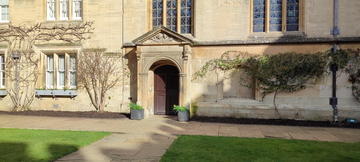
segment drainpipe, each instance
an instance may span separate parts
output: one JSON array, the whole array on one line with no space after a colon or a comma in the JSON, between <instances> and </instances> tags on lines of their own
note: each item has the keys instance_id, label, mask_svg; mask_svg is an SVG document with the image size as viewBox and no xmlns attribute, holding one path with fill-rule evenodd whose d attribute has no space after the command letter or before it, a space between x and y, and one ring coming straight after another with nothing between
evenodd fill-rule
<instances>
[{"instance_id":1,"label":"drainpipe","mask_svg":"<svg viewBox=\"0 0 360 162\"><path fill-rule=\"evenodd\" d=\"M338 100L336 96L336 72L338 71L338 67L337 64L333 64L331 65L330 66L330 70L332 71L333 75L332 95L332 98L330 98L330 106L331 104L333 108L334 118L334 122L337 123L338 121L338 111L337 104ZM331 34L334 35L334 39L336 39L338 34L341 33L338 31L340 31L338 27L337 29L338 19L338 0L334 0L334 26L331 30ZM336 53L337 51L337 45L335 41L334 44L334 51L332 52Z\"/></svg>"},{"instance_id":2,"label":"drainpipe","mask_svg":"<svg viewBox=\"0 0 360 162\"><path fill-rule=\"evenodd\" d=\"M121 16L122 22L122 32L121 30L122 40L121 50L122 52L122 64L121 64L123 71L124 72L124 59L125 55L124 40L124 12L125 14L124 9L124 0L122 0L122 18ZM122 95L121 99L120 112L123 110L124 102L125 83L125 79L123 77L122 82ZM123 76L124 74L123 72Z\"/></svg>"}]
</instances>

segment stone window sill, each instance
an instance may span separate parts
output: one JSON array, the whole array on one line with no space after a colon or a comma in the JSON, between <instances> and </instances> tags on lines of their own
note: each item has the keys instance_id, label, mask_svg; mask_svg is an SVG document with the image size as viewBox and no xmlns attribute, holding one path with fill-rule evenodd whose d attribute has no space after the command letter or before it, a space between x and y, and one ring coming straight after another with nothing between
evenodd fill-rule
<instances>
[{"instance_id":1,"label":"stone window sill","mask_svg":"<svg viewBox=\"0 0 360 162\"><path fill-rule=\"evenodd\" d=\"M41 99L43 98L41 97L51 97L57 99L57 97L69 97L74 99L74 101L77 95L77 90L35 90L35 96Z\"/></svg>"},{"instance_id":2,"label":"stone window sill","mask_svg":"<svg viewBox=\"0 0 360 162\"><path fill-rule=\"evenodd\" d=\"M1 90L0 91L0 99L1 101L3 97L4 98L7 94L7 90L3 90L5 89Z\"/></svg>"}]
</instances>

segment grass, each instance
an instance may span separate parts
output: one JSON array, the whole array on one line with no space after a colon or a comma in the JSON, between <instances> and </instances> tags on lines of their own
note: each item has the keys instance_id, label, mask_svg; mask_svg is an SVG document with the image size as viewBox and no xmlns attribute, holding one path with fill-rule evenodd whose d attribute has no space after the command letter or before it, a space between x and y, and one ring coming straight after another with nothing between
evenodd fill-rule
<instances>
[{"instance_id":1,"label":"grass","mask_svg":"<svg viewBox=\"0 0 360 162\"><path fill-rule=\"evenodd\" d=\"M279 162L283 161L290 162L319 162L344 161L349 162L354 161L359 161L360 157L360 143L323 142L315 141L292 140L272 139L264 138L260 139L250 138L224 137L198 136L193 136L181 135L172 145L162 157L161 162L166 162L170 161L175 162L210 162L236 162L240 161L253 162L269 162L274 161Z\"/></svg>"},{"instance_id":2,"label":"grass","mask_svg":"<svg viewBox=\"0 0 360 162\"><path fill-rule=\"evenodd\" d=\"M78 150L79 149L111 134L110 132L99 132L77 131L64 131L42 130L18 129L8 129L0 128L0 161L4 161L8 162L15 161L24 161L29 162L33 161L40 162L45 161L53 161L66 155Z\"/></svg>"}]
</instances>

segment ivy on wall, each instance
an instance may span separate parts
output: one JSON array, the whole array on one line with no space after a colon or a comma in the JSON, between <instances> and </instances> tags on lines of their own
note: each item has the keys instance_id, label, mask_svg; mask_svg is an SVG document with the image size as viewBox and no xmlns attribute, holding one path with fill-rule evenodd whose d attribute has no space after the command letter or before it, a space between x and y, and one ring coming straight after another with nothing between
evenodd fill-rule
<instances>
[{"instance_id":1,"label":"ivy on wall","mask_svg":"<svg viewBox=\"0 0 360 162\"><path fill-rule=\"evenodd\" d=\"M307 88L305 84L316 84L316 81L324 74L329 72L327 70L329 65L336 63L340 69L350 68L346 70L350 75L351 81L357 85L353 87L354 96L357 96L360 103L360 69L359 71L360 63L359 53L351 55L348 50L339 50L335 53L330 50L327 52L320 52L311 54L309 53L296 53L294 52L280 53L272 55L264 54L266 55L250 54L246 52L228 51L222 54L220 58L208 61L199 71L195 73L194 79L201 77L205 77L208 72L216 69L220 69L224 71L238 71L239 69L243 69L246 76L245 78L240 78L240 85L249 87L253 87L258 90L260 90L264 97L268 94L274 92L273 104L276 111L281 118L281 116L276 106L276 96L281 92L292 92ZM356 63L352 66L347 66L350 59L357 57ZM248 78L253 76L255 82ZM315 81L310 83L313 79Z\"/></svg>"}]
</instances>

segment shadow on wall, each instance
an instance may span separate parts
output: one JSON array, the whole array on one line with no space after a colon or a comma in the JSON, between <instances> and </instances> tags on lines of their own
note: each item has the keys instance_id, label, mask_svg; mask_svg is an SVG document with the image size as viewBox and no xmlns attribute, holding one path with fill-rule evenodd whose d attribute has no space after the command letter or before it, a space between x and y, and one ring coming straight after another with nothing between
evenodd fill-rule
<instances>
[{"instance_id":1,"label":"shadow on wall","mask_svg":"<svg viewBox=\"0 0 360 162\"><path fill-rule=\"evenodd\" d=\"M129 68L130 74L130 93L130 97L128 101L136 103L137 101L137 75L138 77L137 70L137 58L136 54L135 49L133 49L125 55L125 59L126 58L128 62L127 63L127 67Z\"/></svg>"}]
</instances>

